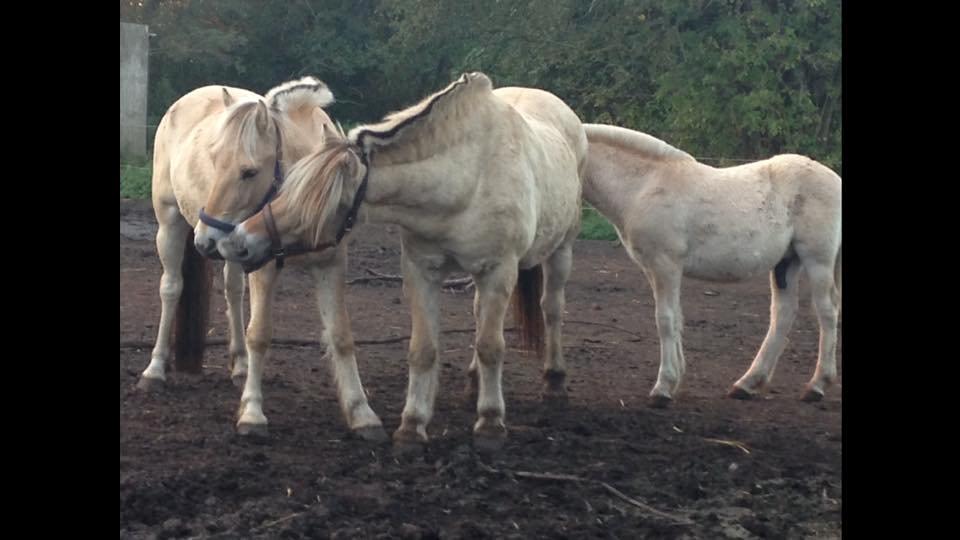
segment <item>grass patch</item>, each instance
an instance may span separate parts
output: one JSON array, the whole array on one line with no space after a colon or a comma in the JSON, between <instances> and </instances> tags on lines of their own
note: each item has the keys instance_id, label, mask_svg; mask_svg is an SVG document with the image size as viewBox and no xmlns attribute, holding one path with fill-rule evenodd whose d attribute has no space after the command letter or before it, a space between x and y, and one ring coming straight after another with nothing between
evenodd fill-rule
<instances>
[{"instance_id":1,"label":"grass patch","mask_svg":"<svg viewBox=\"0 0 960 540\"><path fill-rule=\"evenodd\" d=\"M120 198L143 199L148 199L151 195L151 187L152 169L150 160L145 160L141 161L130 161L120 164Z\"/></svg>"},{"instance_id":2,"label":"grass patch","mask_svg":"<svg viewBox=\"0 0 960 540\"><path fill-rule=\"evenodd\" d=\"M579 237L580 239L601 240L615 241L619 240L616 232L614 228L604 216L591 206L584 204L582 210L582 220L581 231Z\"/></svg>"}]
</instances>

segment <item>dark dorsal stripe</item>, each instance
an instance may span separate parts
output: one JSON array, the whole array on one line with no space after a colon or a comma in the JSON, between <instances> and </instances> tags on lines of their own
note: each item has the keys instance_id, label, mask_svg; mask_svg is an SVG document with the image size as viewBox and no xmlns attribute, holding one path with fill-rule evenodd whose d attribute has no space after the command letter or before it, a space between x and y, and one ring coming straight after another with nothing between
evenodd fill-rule
<instances>
[{"instance_id":1,"label":"dark dorsal stripe","mask_svg":"<svg viewBox=\"0 0 960 540\"><path fill-rule=\"evenodd\" d=\"M445 90L437 94L434 98L429 101L422 111L402 121L395 126L385 131L376 131L368 129L361 129L354 138L355 142L363 149L366 149L364 138L368 137L375 137L389 139L395 136L398 132L428 115L436 102L445 96L451 93L454 89L467 83L468 81L466 74L465 74Z\"/></svg>"}]
</instances>

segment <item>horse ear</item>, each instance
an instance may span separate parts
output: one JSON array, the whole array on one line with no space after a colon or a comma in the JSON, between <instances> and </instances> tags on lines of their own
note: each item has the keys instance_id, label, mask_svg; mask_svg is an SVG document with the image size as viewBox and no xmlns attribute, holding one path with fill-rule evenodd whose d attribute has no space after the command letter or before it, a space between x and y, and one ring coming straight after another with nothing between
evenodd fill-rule
<instances>
[{"instance_id":1,"label":"horse ear","mask_svg":"<svg viewBox=\"0 0 960 540\"><path fill-rule=\"evenodd\" d=\"M323 140L326 141L336 137L336 133L327 123L323 123L321 127L322 131L321 135Z\"/></svg>"},{"instance_id":2,"label":"horse ear","mask_svg":"<svg viewBox=\"0 0 960 540\"><path fill-rule=\"evenodd\" d=\"M222 90L222 97L225 108L229 108L233 104L234 100L232 96L228 92L227 88L223 87Z\"/></svg>"},{"instance_id":3,"label":"horse ear","mask_svg":"<svg viewBox=\"0 0 960 540\"><path fill-rule=\"evenodd\" d=\"M258 102L256 114L256 124L259 131L264 132L269 128L269 113L266 105L264 101L260 100Z\"/></svg>"}]
</instances>

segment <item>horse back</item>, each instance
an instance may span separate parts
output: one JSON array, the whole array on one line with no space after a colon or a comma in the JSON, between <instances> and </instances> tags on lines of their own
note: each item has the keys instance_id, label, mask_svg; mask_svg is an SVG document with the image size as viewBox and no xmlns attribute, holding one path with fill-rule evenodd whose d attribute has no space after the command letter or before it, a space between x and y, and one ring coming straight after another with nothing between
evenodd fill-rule
<instances>
[{"instance_id":1,"label":"horse back","mask_svg":"<svg viewBox=\"0 0 960 540\"><path fill-rule=\"evenodd\" d=\"M503 87L495 89L493 93L520 113L529 122L537 122L557 130L576 157L579 173L585 168L588 147L587 138L581 121L574 111L563 101L553 94L540 89L516 87Z\"/></svg>"}]
</instances>

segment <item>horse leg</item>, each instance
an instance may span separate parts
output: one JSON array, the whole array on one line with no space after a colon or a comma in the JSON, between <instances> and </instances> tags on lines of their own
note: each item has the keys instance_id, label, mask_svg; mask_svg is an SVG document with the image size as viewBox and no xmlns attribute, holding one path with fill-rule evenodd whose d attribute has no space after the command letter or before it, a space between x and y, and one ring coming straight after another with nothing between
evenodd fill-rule
<instances>
[{"instance_id":1,"label":"horse leg","mask_svg":"<svg viewBox=\"0 0 960 540\"><path fill-rule=\"evenodd\" d=\"M370 407L359 375L349 317L344 297L346 258L346 243L337 247L334 262L311 267L317 283L317 295L320 313L324 328L323 338L332 361L331 365L341 410L350 429L365 440L386 441L387 437L379 418Z\"/></svg>"},{"instance_id":2,"label":"horse leg","mask_svg":"<svg viewBox=\"0 0 960 540\"><path fill-rule=\"evenodd\" d=\"M404 291L411 305L412 327L408 356L409 379L406 401L400 426L393 435L394 443L401 449L420 447L428 441L426 428L432 417L439 380L438 360L439 342L439 300L443 276L438 273L428 273L420 269L402 250L401 258L404 280Z\"/></svg>"},{"instance_id":3,"label":"horse leg","mask_svg":"<svg viewBox=\"0 0 960 540\"><path fill-rule=\"evenodd\" d=\"M251 310L251 317L246 334L246 347L248 355L248 371L238 412L237 431L240 435L254 434L259 435L267 435L267 419L263 413L262 376L264 364L268 356L270 343L272 338L272 309L278 272L275 263L271 263L261 269L249 275Z\"/></svg>"},{"instance_id":4,"label":"horse leg","mask_svg":"<svg viewBox=\"0 0 960 540\"><path fill-rule=\"evenodd\" d=\"M673 261L660 257L655 264L649 266L649 275L655 298L656 321L660 342L661 358L657 381L650 395L650 406L657 408L667 407L672 400L672 396L678 389L685 370L685 362L682 349L682 336L683 320L680 302L680 288L683 270Z\"/></svg>"},{"instance_id":5,"label":"horse leg","mask_svg":"<svg viewBox=\"0 0 960 540\"><path fill-rule=\"evenodd\" d=\"M468 403L472 404L476 402L479 396L478 365L478 356L475 348L474 353L467 372L468 380L465 394L467 399ZM475 290L475 294L473 308L473 312L475 319L477 325L479 323L481 316L480 295L479 290Z\"/></svg>"},{"instance_id":6,"label":"horse leg","mask_svg":"<svg viewBox=\"0 0 960 540\"><path fill-rule=\"evenodd\" d=\"M240 265L236 263L227 261L224 266L224 292L226 300L229 331L229 351L232 383L240 389L244 386L248 365L246 349L244 341L244 320L243 307L244 285L244 274Z\"/></svg>"},{"instance_id":7,"label":"horse leg","mask_svg":"<svg viewBox=\"0 0 960 540\"><path fill-rule=\"evenodd\" d=\"M504 422L505 408L501 385L503 362L506 349L503 328L506 311L518 277L518 268L515 262L503 262L491 271L481 276L474 276L481 307L475 346L477 359L479 380L477 408L478 419L474 426L474 447L481 451L494 451L501 448L506 438L506 430Z\"/></svg>"},{"instance_id":8,"label":"horse leg","mask_svg":"<svg viewBox=\"0 0 960 540\"><path fill-rule=\"evenodd\" d=\"M783 268L785 288L781 289L777 282L776 270L770 272L771 296L771 320L767 334L756 356L747 372L734 384L727 396L737 399L752 399L771 379L778 360L784 349L787 342L787 337L795 320L798 306L800 272L802 265L799 259L793 258Z\"/></svg>"},{"instance_id":9,"label":"horse leg","mask_svg":"<svg viewBox=\"0 0 960 540\"><path fill-rule=\"evenodd\" d=\"M564 403L568 400L565 385L566 371L566 363L563 355L561 330L563 314L565 306L565 286L572 268L572 244L565 244L550 256L543 267L544 277L544 290L541 302L545 325L545 351L542 400L546 402Z\"/></svg>"},{"instance_id":10,"label":"horse leg","mask_svg":"<svg viewBox=\"0 0 960 540\"><path fill-rule=\"evenodd\" d=\"M836 355L837 333L837 324L839 312L839 292L835 278L833 264L806 264L807 272L810 282L813 302L818 320L820 332L818 358L814 375L805 387L805 391L802 397L804 401L818 401L823 398L825 389L834 382L837 376Z\"/></svg>"},{"instance_id":11,"label":"horse leg","mask_svg":"<svg viewBox=\"0 0 960 540\"><path fill-rule=\"evenodd\" d=\"M142 390L149 390L164 383L166 379L165 374L170 354L170 348L173 321L176 314L183 287L182 265L187 238L190 232L189 224L180 216L178 209L174 206L157 213L160 222L156 239L156 243L163 270L159 290L161 301L161 314L155 346L152 352L150 362L142 374L137 386Z\"/></svg>"}]
</instances>

